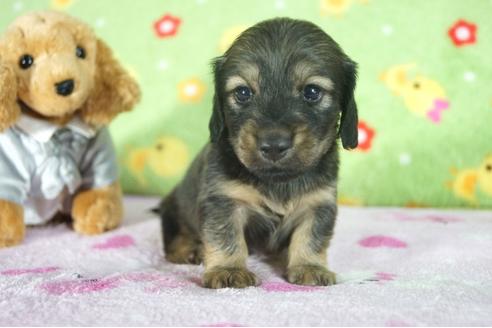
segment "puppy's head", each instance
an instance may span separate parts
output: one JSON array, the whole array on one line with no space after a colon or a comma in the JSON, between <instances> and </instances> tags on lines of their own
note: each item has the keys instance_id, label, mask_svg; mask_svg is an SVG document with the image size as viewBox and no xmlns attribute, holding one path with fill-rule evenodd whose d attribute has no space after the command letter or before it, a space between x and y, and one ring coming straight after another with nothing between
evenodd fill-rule
<instances>
[{"instance_id":1,"label":"puppy's head","mask_svg":"<svg viewBox=\"0 0 492 328\"><path fill-rule=\"evenodd\" d=\"M356 75L356 65L341 49L336 42L314 24L304 21L281 18L265 21L254 26L243 32L222 57L217 58L214 64L215 86L214 108L210 123L211 141L216 142L224 137L231 144L238 158L249 171L262 178L285 179L297 176L317 164L319 160L335 143L337 136L341 137L344 148L350 149L357 147L357 110L354 98Z\"/></svg>"},{"instance_id":2,"label":"puppy's head","mask_svg":"<svg viewBox=\"0 0 492 328\"><path fill-rule=\"evenodd\" d=\"M1 81L16 90L15 97L8 106L4 104L7 110L12 111L19 110L16 102L24 105L41 116L51 118L70 116L78 109L85 120L96 125L107 122L114 116L112 102L118 107L118 111L125 110L138 99L138 89L135 82L125 74L117 62L113 59L110 51L104 43L96 37L90 27L84 23L63 13L46 11L27 14L16 19L8 28L0 40L0 65L9 70L9 76L16 76L12 81ZM0 98L7 96L0 94Z\"/></svg>"}]
</instances>

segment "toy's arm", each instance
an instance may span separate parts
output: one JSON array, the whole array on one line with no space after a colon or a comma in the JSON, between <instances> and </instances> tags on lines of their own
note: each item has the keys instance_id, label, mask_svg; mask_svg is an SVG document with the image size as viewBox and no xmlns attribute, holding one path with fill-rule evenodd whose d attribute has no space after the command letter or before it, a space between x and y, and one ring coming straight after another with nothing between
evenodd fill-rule
<instances>
[{"instance_id":1,"label":"toy's arm","mask_svg":"<svg viewBox=\"0 0 492 328\"><path fill-rule=\"evenodd\" d=\"M85 234L98 234L118 226L121 221L123 215L122 196L121 189L118 182L118 175L116 155L108 130L105 128L98 132L98 134L92 142L84 157L82 168L83 184L80 192L75 196L72 209L72 216L74 220L74 229L80 233Z\"/></svg>"},{"instance_id":2,"label":"toy's arm","mask_svg":"<svg viewBox=\"0 0 492 328\"><path fill-rule=\"evenodd\" d=\"M28 183L26 176L27 171L25 165L26 161L20 161L19 150L11 138L4 133L0 134L0 248L19 244L24 238L25 229L23 208L21 205L27 194Z\"/></svg>"},{"instance_id":3,"label":"toy's arm","mask_svg":"<svg viewBox=\"0 0 492 328\"><path fill-rule=\"evenodd\" d=\"M83 178L83 184L82 189L88 189L105 187L117 181L118 179L118 165L114 146L111 137L107 128L102 128L91 142L89 147L84 156L81 173Z\"/></svg>"}]
</instances>

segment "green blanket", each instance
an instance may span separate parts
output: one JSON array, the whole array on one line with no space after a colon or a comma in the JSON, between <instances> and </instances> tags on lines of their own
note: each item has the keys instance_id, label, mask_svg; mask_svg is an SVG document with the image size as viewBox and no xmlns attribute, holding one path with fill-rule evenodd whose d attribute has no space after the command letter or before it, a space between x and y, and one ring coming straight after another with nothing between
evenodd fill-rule
<instances>
[{"instance_id":1,"label":"green blanket","mask_svg":"<svg viewBox=\"0 0 492 328\"><path fill-rule=\"evenodd\" d=\"M118 150L123 186L127 192L162 195L169 191L180 179L193 157L208 139L208 122L213 92L210 63L212 58L221 54L241 31L261 20L278 16L285 16L310 20L328 32L360 66L356 98L360 112L359 149L349 152L343 150L340 176L339 195L340 203L358 205L427 206L442 207L492 207L492 19L492 1L480 0L460 1L438 0L312 0L308 1L278 0L221 1L217 0L147 1L120 0L116 1L78 0L0 0L0 26L2 30L17 16L27 11L50 8L65 11L84 20L93 26L97 34L110 44L117 56L139 81L143 92L142 102L133 112L119 116L110 127Z\"/></svg>"}]
</instances>

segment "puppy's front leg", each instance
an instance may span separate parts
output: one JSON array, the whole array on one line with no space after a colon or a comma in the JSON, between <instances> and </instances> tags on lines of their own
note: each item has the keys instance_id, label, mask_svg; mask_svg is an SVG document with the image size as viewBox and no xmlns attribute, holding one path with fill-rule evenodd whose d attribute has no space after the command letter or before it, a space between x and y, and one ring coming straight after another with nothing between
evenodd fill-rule
<instances>
[{"instance_id":1,"label":"puppy's front leg","mask_svg":"<svg viewBox=\"0 0 492 328\"><path fill-rule=\"evenodd\" d=\"M332 234L336 216L336 204L322 206L309 210L297 228L293 232L289 246L288 253L287 280L292 283L303 285L318 285L323 286L335 284L336 279L335 274L327 269L327 250Z\"/></svg>"},{"instance_id":2,"label":"puppy's front leg","mask_svg":"<svg viewBox=\"0 0 492 328\"><path fill-rule=\"evenodd\" d=\"M258 285L258 280L255 275L246 268L246 260L248 255L248 251L244 235L244 225L246 221L246 209L236 205L227 199L219 199L215 198L207 201L203 208L203 227L204 258L205 272L203 278L203 283L205 287L218 289L227 287L236 288L244 288L250 286Z\"/></svg>"}]
</instances>

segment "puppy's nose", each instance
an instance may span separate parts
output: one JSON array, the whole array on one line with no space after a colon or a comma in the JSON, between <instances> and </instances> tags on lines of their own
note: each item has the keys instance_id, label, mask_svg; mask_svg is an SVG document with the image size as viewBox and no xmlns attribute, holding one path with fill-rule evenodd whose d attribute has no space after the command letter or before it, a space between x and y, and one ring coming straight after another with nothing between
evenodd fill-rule
<instances>
[{"instance_id":1,"label":"puppy's nose","mask_svg":"<svg viewBox=\"0 0 492 328\"><path fill-rule=\"evenodd\" d=\"M65 80L61 82L55 84L56 93L59 95L64 96L68 96L73 92L74 88L74 81L71 79L67 80Z\"/></svg>"},{"instance_id":2,"label":"puppy's nose","mask_svg":"<svg viewBox=\"0 0 492 328\"><path fill-rule=\"evenodd\" d=\"M258 148L260 152L262 157L267 160L274 162L278 161L286 156L288 150L292 148L292 137L287 134L270 134L263 137L258 140Z\"/></svg>"}]
</instances>

